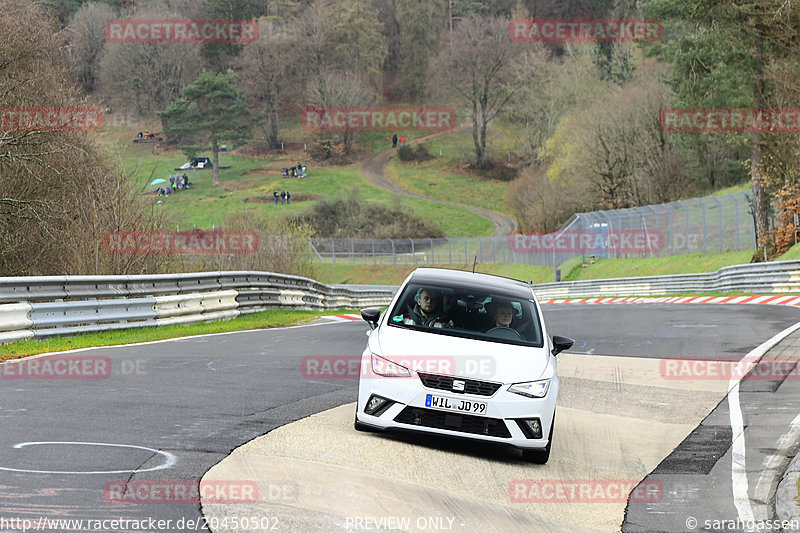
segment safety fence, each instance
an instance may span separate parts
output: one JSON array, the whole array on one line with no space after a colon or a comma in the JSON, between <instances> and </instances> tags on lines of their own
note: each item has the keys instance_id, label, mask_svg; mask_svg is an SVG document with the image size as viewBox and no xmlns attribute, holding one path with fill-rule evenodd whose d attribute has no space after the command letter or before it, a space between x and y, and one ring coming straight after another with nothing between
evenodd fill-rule
<instances>
[{"instance_id":1,"label":"safety fence","mask_svg":"<svg viewBox=\"0 0 800 533\"><path fill-rule=\"evenodd\" d=\"M359 287L330 286L307 278L273 273L243 271L161 275L155 276L69 276L0 278L0 343L29 338L151 326L155 326L234 318L242 314L277 308L303 310L318 310L388 305L396 288L379 286Z\"/></svg>"},{"instance_id":2,"label":"safety fence","mask_svg":"<svg viewBox=\"0 0 800 533\"><path fill-rule=\"evenodd\" d=\"M644 257L746 250L755 249L755 235L751 207L751 193L744 191L729 194L634 208L576 213L559 229L549 234L527 235L517 234L503 237L371 239L329 238L310 239L309 246L314 260L321 263L392 265L461 265L495 263L558 266L575 257Z\"/></svg>"}]
</instances>

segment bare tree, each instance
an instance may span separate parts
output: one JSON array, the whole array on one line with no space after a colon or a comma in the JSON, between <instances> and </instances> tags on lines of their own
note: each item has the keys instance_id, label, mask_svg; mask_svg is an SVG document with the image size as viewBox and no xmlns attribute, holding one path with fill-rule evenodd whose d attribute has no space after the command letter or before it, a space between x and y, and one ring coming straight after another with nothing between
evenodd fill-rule
<instances>
[{"instance_id":1,"label":"bare tree","mask_svg":"<svg viewBox=\"0 0 800 533\"><path fill-rule=\"evenodd\" d=\"M0 275L123 273L157 268L161 260L140 258L138 264L108 258L101 246L104 233L124 223L130 229L148 228L154 220L141 195L131 192L129 181L104 160L103 152L93 143L90 132L25 130L7 128L0 133ZM57 32L49 13L29 0L10 0L0 3L0 101L8 108L45 107L56 108L97 106L93 102L80 97L77 87L63 81L69 79L69 60L64 54L64 35Z\"/></svg>"},{"instance_id":2,"label":"bare tree","mask_svg":"<svg viewBox=\"0 0 800 533\"><path fill-rule=\"evenodd\" d=\"M459 23L448 43L432 63L429 77L438 93L452 95L466 102L472 110L472 129L477 168L484 168L488 166L486 150L487 125L497 117L514 93L514 88L507 83L511 79L513 58L519 48L508 37L507 22L497 18L474 16L466 18Z\"/></svg>"},{"instance_id":3,"label":"bare tree","mask_svg":"<svg viewBox=\"0 0 800 533\"><path fill-rule=\"evenodd\" d=\"M180 96L182 88L197 78L201 71L202 63L199 45L194 43L109 43L101 64L101 83L105 100L112 104L127 109L133 109L142 114L164 109L171 101ZM135 12L135 18L148 19L170 19L182 18L181 14L153 4L148 4Z\"/></svg>"},{"instance_id":4,"label":"bare tree","mask_svg":"<svg viewBox=\"0 0 800 533\"><path fill-rule=\"evenodd\" d=\"M572 184L587 180L593 185L594 205L599 208L621 208L673 200L690 186L692 181L685 164L670 135L662 130L659 118L661 109L669 107L672 95L666 86L652 79L642 79L625 87L603 93L587 104L577 108L560 122L555 133L546 143L544 152L545 160L549 165L547 177L557 185Z\"/></svg>"},{"instance_id":5,"label":"bare tree","mask_svg":"<svg viewBox=\"0 0 800 533\"><path fill-rule=\"evenodd\" d=\"M329 109L334 109L346 111L358 108L374 105L377 101L377 97L368 84L357 74L350 72L334 72L323 75L315 80L311 80L307 86L307 100L310 105L322 110ZM344 148L344 154L349 155L358 131L349 129L341 133L341 141ZM329 139L336 135L329 133L317 133L318 138Z\"/></svg>"},{"instance_id":6,"label":"bare tree","mask_svg":"<svg viewBox=\"0 0 800 533\"><path fill-rule=\"evenodd\" d=\"M100 62L106 45L104 30L105 23L115 17L114 12L108 4L101 2L91 2L81 6L75 14L67 28L69 35L69 49L72 60L74 76L80 86L90 93L94 91L99 81Z\"/></svg>"},{"instance_id":7,"label":"bare tree","mask_svg":"<svg viewBox=\"0 0 800 533\"><path fill-rule=\"evenodd\" d=\"M516 90L506 115L518 137L521 155L532 162L537 159L546 141L554 132L559 121L573 109L593 98L597 92L607 90L607 85L601 81L595 65L592 50L586 46L566 45L561 56L556 56L543 44L532 43L513 62L511 84Z\"/></svg>"},{"instance_id":8,"label":"bare tree","mask_svg":"<svg viewBox=\"0 0 800 533\"><path fill-rule=\"evenodd\" d=\"M292 32L279 30L273 22L261 20L259 24L259 37L257 41L245 46L238 63L242 88L248 100L248 104L261 110L264 121L259 121L263 126L268 144L273 148L279 145L279 111L288 100L296 96L295 83L302 73L301 66L294 61L297 44Z\"/></svg>"}]
</instances>

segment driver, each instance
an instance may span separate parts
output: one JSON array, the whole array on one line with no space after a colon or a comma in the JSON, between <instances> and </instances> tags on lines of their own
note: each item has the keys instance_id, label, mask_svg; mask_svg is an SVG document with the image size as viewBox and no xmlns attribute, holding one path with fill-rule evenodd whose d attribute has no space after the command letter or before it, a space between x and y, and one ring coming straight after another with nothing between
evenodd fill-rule
<instances>
[{"instance_id":1,"label":"driver","mask_svg":"<svg viewBox=\"0 0 800 533\"><path fill-rule=\"evenodd\" d=\"M420 325L437 328L446 328L453 327L453 321L446 317L442 309L441 304L442 296L440 292L431 288L423 288L419 290L415 299L416 304L413 309L403 315L403 323L410 325Z\"/></svg>"},{"instance_id":2,"label":"driver","mask_svg":"<svg viewBox=\"0 0 800 533\"><path fill-rule=\"evenodd\" d=\"M502 299L494 299L489 305L490 315L494 324L490 327L506 327L511 328L511 325L515 312L514 308L510 301Z\"/></svg>"}]
</instances>

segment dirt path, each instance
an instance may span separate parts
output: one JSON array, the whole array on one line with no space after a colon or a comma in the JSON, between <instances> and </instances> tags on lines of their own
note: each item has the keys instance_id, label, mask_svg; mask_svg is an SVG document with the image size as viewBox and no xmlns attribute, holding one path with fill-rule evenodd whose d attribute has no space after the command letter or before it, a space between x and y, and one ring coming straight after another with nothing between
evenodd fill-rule
<instances>
[{"instance_id":1,"label":"dirt path","mask_svg":"<svg viewBox=\"0 0 800 533\"><path fill-rule=\"evenodd\" d=\"M431 198L408 190L391 181L386 175L385 170L386 165L396 152L396 149L389 148L362 161L362 170L365 178L371 183L390 192L402 195L441 203L465 209L490 220L494 226L494 236L505 236L514 232L517 228L516 221L510 217L491 210L453 202ZM452 133L452 131L446 131L423 137L407 144L414 144L421 141L425 141L445 133Z\"/></svg>"}]
</instances>

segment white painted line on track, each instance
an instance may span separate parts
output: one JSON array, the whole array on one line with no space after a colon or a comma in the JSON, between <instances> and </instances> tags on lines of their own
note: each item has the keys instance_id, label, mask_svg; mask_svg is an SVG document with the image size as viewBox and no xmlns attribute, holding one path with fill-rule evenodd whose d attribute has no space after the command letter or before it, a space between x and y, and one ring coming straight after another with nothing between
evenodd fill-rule
<instances>
[{"instance_id":1,"label":"white painted line on track","mask_svg":"<svg viewBox=\"0 0 800 533\"><path fill-rule=\"evenodd\" d=\"M0 466L0 470L7 471L27 473L56 474L83 475L128 473L137 473L154 471L169 468L176 464L177 460L176 456L170 453L152 448L141 446L122 444L87 442L59 441L42 441L40 442L25 442L16 444L12 447L16 449L20 449L24 447L42 445L72 445L95 446L113 447L130 448L144 450L164 456L166 459L164 463L155 467L145 469L123 470L91 471L60 471L21 469Z\"/></svg>"},{"instance_id":2,"label":"white painted line on track","mask_svg":"<svg viewBox=\"0 0 800 533\"><path fill-rule=\"evenodd\" d=\"M800 321L775 335L751 351L740 360L729 381L729 392L728 397L730 422L732 433L732 489L734 501L739 518L746 523L753 523L754 516L748 492L748 483L746 465L746 448L743 419L739 396L739 385L745 374L745 370L758 361L773 347L786 337L800 328Z\"/></svg>"}]
</instances>

